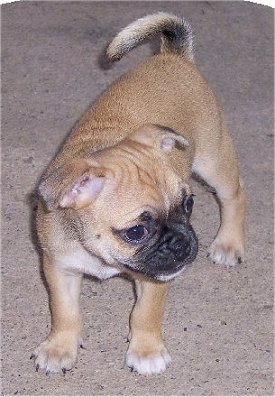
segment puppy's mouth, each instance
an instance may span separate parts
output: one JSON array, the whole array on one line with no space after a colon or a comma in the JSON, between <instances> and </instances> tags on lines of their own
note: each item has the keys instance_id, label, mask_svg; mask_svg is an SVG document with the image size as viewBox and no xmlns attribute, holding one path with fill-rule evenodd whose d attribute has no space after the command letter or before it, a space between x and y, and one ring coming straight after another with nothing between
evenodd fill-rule
<instances>
[{"instance_id":1,"label":"puppy's mouth","mask_svg":"<svg viewBox=\"0 0 275 397\"><path fill-rule=\"evenodd\" d=\"M168 281L178 276L185 268L189 264L195 260L198 250L198 240L194 231L191 225L181 224L177 223L169 227L165 227L159 239L151 246L142 247L133 257L130 262L124 263L124 266L132 271L141 273L145 276L160 281Z\"/></svg>"}]
</instances>

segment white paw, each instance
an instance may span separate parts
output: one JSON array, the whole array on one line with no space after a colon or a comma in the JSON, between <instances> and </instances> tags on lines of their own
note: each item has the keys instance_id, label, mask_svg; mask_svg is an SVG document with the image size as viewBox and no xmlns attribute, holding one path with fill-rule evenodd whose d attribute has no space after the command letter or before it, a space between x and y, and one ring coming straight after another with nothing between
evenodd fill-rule
<instances>
[{"instance_id":1,"label":"white paw","mask_svg":"<svg viewBox=\"0 0 275 397\"><path fill-rule=\"evenodd\" d=\"M51 339L48 339L39 345L37 349L34 352L31 357L35 359L35 367L37 372L40 369L45 370L46 374L55 373L62 371L64 374L67 371L71 370L75 363L77 356L77 352L78 344L75 339L68 341L64 334L64 339L57 336Z\"/></svg>"},{"instance_id":2,"label":"white paw","mask_svg":"<svg viewBox=\"0 0 275 397\"><path fill-rule=\"evenodd\" d=\"M161 352L151 353L147 355L131 352L127 353L126 362L128 367L142 375L148 375L159 374L165 371L167 367L171 361L171 358L165 347Z\"/></svg>"},{"instance_id":3,"label":"white paw","mask_svg":"<svg viewBox=\"0 0 275 397\"><path fill-rule=\"evenodd\" d=\"M244 251L242 247L238 247L237 244L231 244L229 243L225 244L216 240L215 239L209 250L209 256L214 263L228 267L236 266L237 265L241 263L242 263L244 255Z\"/></svg>"}]
</instances>

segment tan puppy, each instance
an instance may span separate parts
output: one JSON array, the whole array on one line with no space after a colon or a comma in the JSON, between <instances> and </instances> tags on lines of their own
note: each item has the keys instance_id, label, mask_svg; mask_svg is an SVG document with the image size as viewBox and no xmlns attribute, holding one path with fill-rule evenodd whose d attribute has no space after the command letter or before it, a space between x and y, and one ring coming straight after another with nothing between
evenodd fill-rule
<instances>
[{"instance_id":1,"label":"tan puppy","mask_svg":"<svg viewBox=\"0 0 275 397\"><path fill-rule=\"evenodd\" d=\"M51 372L66 371L73 367L81 340L82 323L79 305L80 290L83 272L105 279L121 273L129 273L136 281L137 301L131 317L131 339L126 359L127 365L143 375L163 372L171 360L162 340L161 327L167 282L180 274L187 264L194 260L197 252L197 239L189 221L193 204L189 181L192 172L196 173L215 189L221 204L221 227L210 249L210 257L216 263L228 266L237 264L244 255L244 195L233 146L222 117L220 108L212 91L200 74L193 61L191 29L185 21L169 14L159 13L136 21L120 32L107 49L110 60L117 60L143 40L159 34L161 41L160 54L151 57L135 69L122 76L107 89L87 113L68 138L60 152L43 175L38 188L41 197L37 218L37 229L43 252L43 269L49 286L52 323L50 335L34 352L36 367Z\"/></svg>"}]
</instances>

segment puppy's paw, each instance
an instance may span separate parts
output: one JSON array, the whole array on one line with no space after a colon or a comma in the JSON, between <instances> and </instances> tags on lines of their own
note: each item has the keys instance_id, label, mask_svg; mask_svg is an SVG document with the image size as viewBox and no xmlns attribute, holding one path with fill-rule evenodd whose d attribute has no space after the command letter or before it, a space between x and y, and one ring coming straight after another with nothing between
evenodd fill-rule
<instances>
[{"instance_id":1,"label":"puppy's paw","mask_svg":"<svg viewBox=\"0 0 275 397\"><path fill-rule=\"evenodd\" d=\"M235 266L243 262L244 257L244 248L240 242L224 242L217 238L216 238L210 247L208 255L213 262L219 265L229 267Z\"/></svg>"},{"instance_id":2,"label":"puppy's paw","mask_svg":"<svg viewBox=\"0 0 275 397\"><path fill-rule=\"evenodd\" d=\"M142 375L146 375L146 376L155 374L159 374L165 371L167 367L171 361L171 357L164 346L163 349L159 351L155 352L151 352L146 354L133 351L128 351L126 358L126 363L128 367Z\"/></svg>"},{"instance_id":3,"label":"puppy's paw","mask_svg":"<svg viewBox=\"0 0 275 397\"><path fill-rule=\"evenodd\" d=\"M75 363L77 356L77 352L79 344L78 338L73 335L61 332L53 336L49 336L47 340L40 344L34 352L31 357L35 359L35 367L37 372L40 368L41 369L45 370L47 375L51 373L57 373L61 371L64 373L67 371L71 370Z\"/></svg>"}]
</instances>

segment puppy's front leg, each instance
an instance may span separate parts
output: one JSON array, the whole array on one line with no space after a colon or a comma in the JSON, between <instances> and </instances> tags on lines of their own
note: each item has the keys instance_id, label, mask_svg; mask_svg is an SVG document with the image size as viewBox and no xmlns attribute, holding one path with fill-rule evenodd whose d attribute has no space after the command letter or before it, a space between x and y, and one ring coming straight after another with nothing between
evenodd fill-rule
<instances>
[{"instance_id":1,"label":"puppy's front leg","mask_svg":"<svg viewBox=\"0 0 275 397\"><path fill-rule=\"evenodd\" d=\"M82 274L78 274L72 273L60 268L58 261L52 261L44 254L43 263L43 269L49 288L50 296L51 318L51 331L48 337L35 351L32 356L35 360L36 369L45 369L47 373L70 370L73 366L76 360L78 347L81 341L82 320L79 307L79 300L82 277Z\"/></svg>"},{"instance_id":2,"label":"puppy's front leg","mask_svg":"<svg viewBox=\"0 0 275 397\"><path fill-rule=\"evenodd\" d=\"M161 325L163 317L166 293L167 289L167 284L148 281L142 281L136 280L136 285L137 301L130 318L131 337L130 345L127 353L126 362L129 367L141 374L146 375L157 374L164 371L171 360L170 356L164 345L161 332Z\"/></svg>"}]
</instances>

